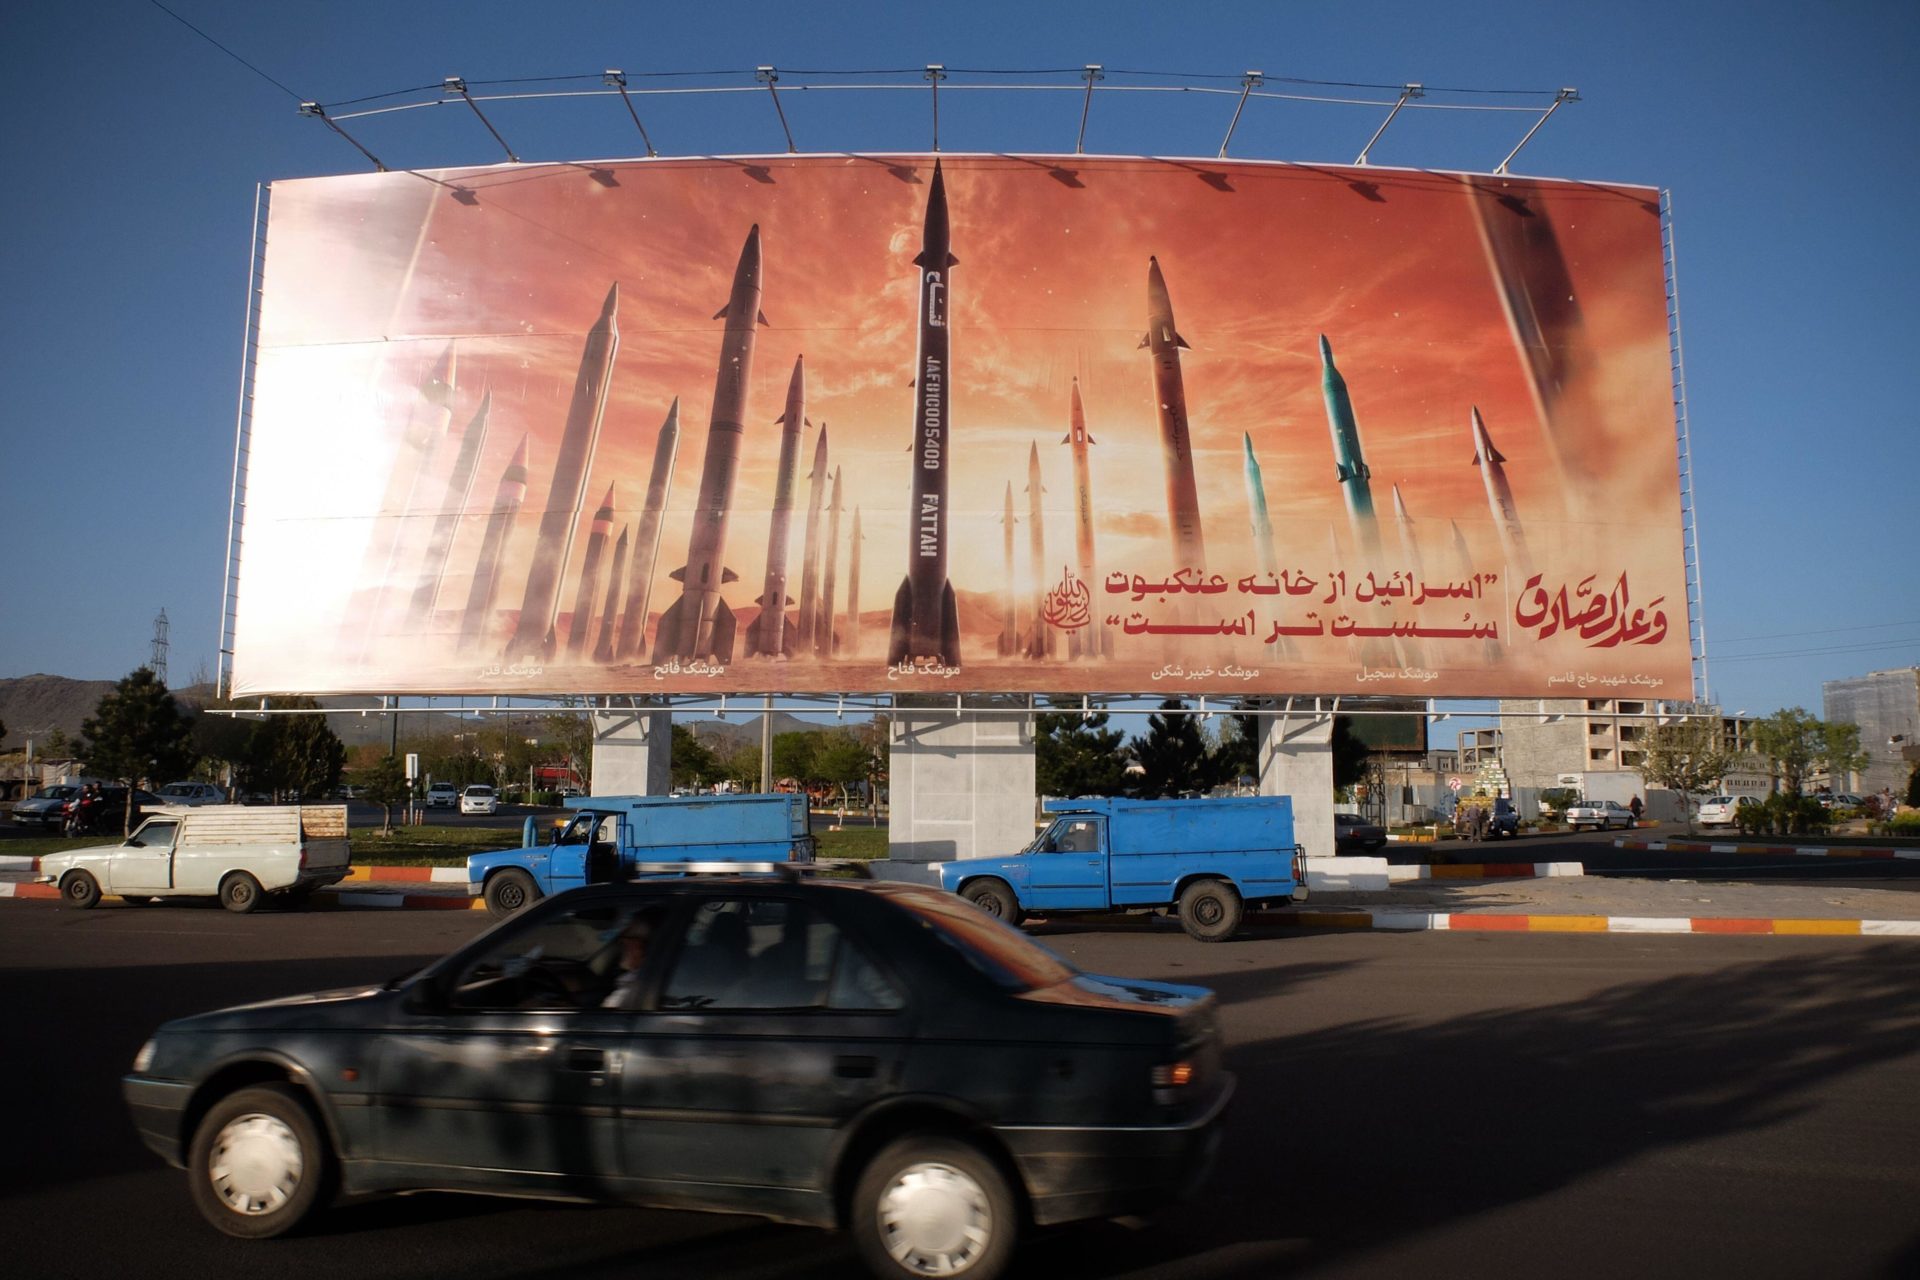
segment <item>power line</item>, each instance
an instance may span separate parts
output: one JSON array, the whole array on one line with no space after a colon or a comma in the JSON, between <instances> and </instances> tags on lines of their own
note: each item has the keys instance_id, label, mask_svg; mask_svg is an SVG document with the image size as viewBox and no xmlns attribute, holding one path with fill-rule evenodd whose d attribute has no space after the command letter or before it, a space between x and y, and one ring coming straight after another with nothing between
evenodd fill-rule
<instances>
[{"instance_id":1,"label":"power line","mask_svg":"<svg viewBox=\"0 0 1920 1280\"><path fill-rule=\"evenodd\" d=\"M1733 643L1834 634L1859 631L1916 625L1920 625L1920 620L1903 621L1847 627L1832 628L1790 633L1778 633L1719 640L1715 643Z\"/></svg>"},{"instance_id":2,"label":"power line","mask_svg":"<svg viewBox=\"0 0 1920 1280\"><path fill-rule=\"evenodd\" d=\"M303 101L303 96L220 42L203 30L158 0L149 0L149 2L225 54L298 101Z\"/></svg>"},{"instance_id":3,"label":"power line","mask_svg":"<svg viewBox=\"0 0 1920 1280\"><path fill-rule=\"evenodd\" d=\"M1767 659L1771 658L1863 653L1913 646L1920 650L1920 636L1882 643L1816 648L1794 649L1761 653L1716 657L1712 660L1717 664Z\"/></svg>"}]
</instances>

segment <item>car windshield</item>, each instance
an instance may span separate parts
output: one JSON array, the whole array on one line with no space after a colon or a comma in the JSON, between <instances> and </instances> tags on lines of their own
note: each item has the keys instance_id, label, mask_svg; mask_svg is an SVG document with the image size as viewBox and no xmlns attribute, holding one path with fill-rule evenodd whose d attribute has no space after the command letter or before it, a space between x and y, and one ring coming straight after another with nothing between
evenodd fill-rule
<instances>
[{"instance_id":1,"label":"car windshield","mask_svg":"<svg viewBox=\"0 0 1920 1280\"><path fill-rule=\"evenodd\" d=\"M493 794L491 787L477 785L468 787L465 793L467 796L479 797L489 796Z\"/></svg>"},{"instance_id":2,"label":"car windshield","mask_svg":"<svg viewBox=\"0 0 1920 1280\"><path fill-rule=\"evenodd\" d=\"M955 896L925 893L901 893L894 899L923 925L996 984L1011 991L1027 991L1052 986L1075 977L1078 971L1019 931Z\"/></svg>"}]
</instances>

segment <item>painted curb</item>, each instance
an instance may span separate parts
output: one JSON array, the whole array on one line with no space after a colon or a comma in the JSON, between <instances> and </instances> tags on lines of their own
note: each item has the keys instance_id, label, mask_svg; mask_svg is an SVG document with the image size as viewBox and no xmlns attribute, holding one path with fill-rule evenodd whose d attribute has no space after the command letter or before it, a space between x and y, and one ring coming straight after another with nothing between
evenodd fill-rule
<instances>
[{"instance_id":1,"label":"painted curb","mask_svg":"<svg viewBox=\"0 0 1920 1280\"><path fill-rule=\"evenodd\" d=\"M1920 849L1864 846L1812 847L1685 841L1647 841L1627 839L1615 839L1614 847L1625 851L1735 854L1761 856L1787 856L1879 860L1897 859L1920 860Z\"/></svg>"},{"instance_id":2,"label":"painted curb","mask_svg":"<svg viewBox=\"0 0 1920 1280\"><path fill-rule=\"evenodd\" d=\"M1389 880L1395 883L1439 879L1501 879L1579 877L1585 875L1583 863L1548 862L1542 863L1421 864L1413 865L1389 865Z\"/></svg>"},{"instance_id":3,"label":"painted curb","mask_svg":"<svg viewBox=\"0 0 1920 1280\"><path fill-rule=\"evenodd\" d=\"M1348 930L1557 933L1914 937L1920 939L1920 921L1891 921L1858 919L1663 917L1481 913L1440 913L1360 909L1344 911L1251 912L1249 922L1266 926Z\"/></svg>"}]
</instances>

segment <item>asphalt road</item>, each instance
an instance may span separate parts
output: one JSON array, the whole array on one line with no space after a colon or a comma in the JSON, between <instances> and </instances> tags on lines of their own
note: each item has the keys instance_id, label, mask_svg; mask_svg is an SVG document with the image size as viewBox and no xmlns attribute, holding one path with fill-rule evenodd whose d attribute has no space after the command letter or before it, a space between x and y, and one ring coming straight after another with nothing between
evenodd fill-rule
<instances>
[{"instance_id":1,"label":"asphalt road","mask_svg":"<svg viewBox=\"0 0 1920 1280\"><path fill-rule=\"evenodd\" d=\"M1834 881L1886 881L1879 887L1920 889L1920 859L1873 859L1627 850L1614 847L1625 832L1544 834L1480 842L1446 840L1431 844L1390 844L1375 854L1397 864L1436 862L1581 862L1589 875L1629 876L1646 879L1722 879L1769 883L1828 883ZM1690 836L1681 825L1673 824L1632 832L1636 839L1698 843L1773 843L1765 839L1697 831ZM1809 837L1808 844L1823 848L1827 842Z\"/></svg>"},{"instance_id":2,"label":"asphalt road","mask_svg":"<svg viewBox=\"0 0 1920 1280\"><path fill-rule=\"evenodd\" d=\"M1149 1225L1100 1223L1053 1230L1028 1240L1013 1274L1026 1277L1391 1276L1870 1276L1920 1273L1920 946L1909 940L1521 935L1271 934L1208 947L1176 933L1053 928L1043 938L1084 968L1201 983L1220 991L1238 1095L1217 1170L1202 1199ZM10 1106L0 1178L0 1268L28 1276L301 1277L839 1277L856 1273L848 1242L834 1235L734 1218L427 1195L337 1208L308 1236L261 1244L227 1240L198 1221L180 1173L164 1168L132 1136L116 1082L150 1028L170 1016L295 991L384 979L442 952L486 925L475 913L383 912L234 916L216 909L107 907L87 913L0 903L1 1094Z\"/></svg>"}]
</instances>

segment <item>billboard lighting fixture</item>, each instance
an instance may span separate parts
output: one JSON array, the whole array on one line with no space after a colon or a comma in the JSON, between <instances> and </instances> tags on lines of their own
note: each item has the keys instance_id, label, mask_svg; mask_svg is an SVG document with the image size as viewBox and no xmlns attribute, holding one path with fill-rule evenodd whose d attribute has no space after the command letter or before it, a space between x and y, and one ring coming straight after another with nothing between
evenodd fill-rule
<instances>
[{"instance_id":1,"label":"billboard lighting fixture","mask_svg":"<svg viewBox=\"0 0 1920 1280\"><path fill-rule=\"evenodd\" d=\"M1104 70L1102 64L1086 64L1082 73L1087 86L1075 149L1075 154L1084 154L1084 136L1090 109L1091 97L1096 83L1104 79Z\"/></svg>"},{"instance_id":2,"label":"billboard lighting fixture","mask_svg":"<svg viewBox=\"0 0 1920 1280\"><path fill-rule=\"evenodd\" d=\"M468 91L468 87L463 77L457 76L444 77L442 88L443 92L451 94L458 94L466 103L494 139L502 148L511 162L518 163L520 159L481 111L478 105Z\"/></svg>"},{"instance_id":3,"label":"billboard lighting fixture","mask_svg":"<svg viewBox=\"0 0 1920 1280\"><path fill-rule=\"evenodd\" d=\"M1368 155L1372 147L1384 133L1402 108L1411 100L1425 97L1424 85L1417 83L1407 83L1385 119L1369 139L1354 162L1355 166L1363 166L1369 163Z\"/></svg>"},{"instance_id":4,"label":"billboard lighting fixture","mask_svg":"<svg viewBox=\"0 0 1920 1280\"><path fill-rule=\"evenodd\" d=\"M757 81L766 84L787 142L787 153L792 154L797 152L791 130L778 97L777 84L779 78L776 68L770 65L762 65L756 68L755 76Z\"/></svg>"},{"instance_id":5,"label":"billboard lighting fixture","mask_svg":"<svg viewBox=\"0 0 1920 1280\"><path fill-rule=\"evenodd\" d=\"M1264 74L1257 70L1249 70L1244 73L1241 94L1218 153L1218 158L1227 158L1228 148L1248 98L1254 89L1264 84Z\"/></svg>"},{"instance_id":6,"label":"billboard lighting fixture","mask_svg":"<svg viewBox=\"0 0 1920 1280\"><path fill-rule=\"evenodd\" d=\"M1495 169L1494 174L1505 175L1511 162L1545 123L1563 104L1581 101L1577 89L1570 87L1564 87L1559 90L1554 99L1541 116Z\"/></svg>"},{"instance_id":7,"label":"billboard lighting fixture","mask_svg":"<svg viewBox=\"0 0 1920 1280\"><path fill-rule=\"evenodd\" d=\"M316 101L302 101L299 106L299 111L302 116L319 119L338 135L347 141L371 162L379 172L388 172L387 167L363 145L345 131L333 120L328 116L323 105Z\"/></svg>"},{"instance_id":8,"label":"billboard lighting fixture","mask_svg":"<svg viewBox=\"0 0 1920 1280\"><path fill-rule=\"evenodd\" d=\"M924 78L929 81L932 101L932 149L936 154L939 150L938 84L948 77L944 64L927 64L924 73Z\"/></svg>"},{"instance_id":9,"label":"billboard lighting fixture","mask_svg":"<svg viewBox=\"0 0 1920 1280\"><path fill-rule=\"evenodd\" d=\"M643 140L648 158L656 157L658 153L648 135L627 92L627 78L623 70L610 68L603 71L603 84L617 90Z\"/></svg>"}]
</instances>

